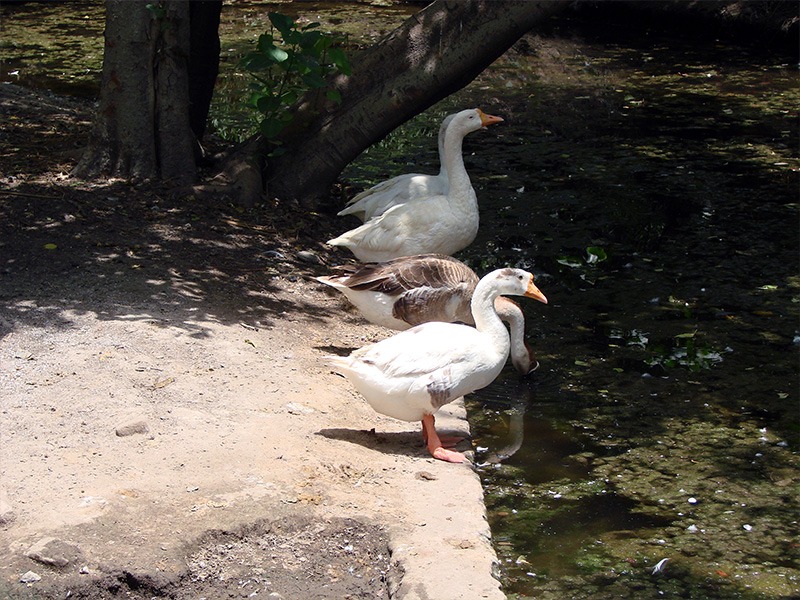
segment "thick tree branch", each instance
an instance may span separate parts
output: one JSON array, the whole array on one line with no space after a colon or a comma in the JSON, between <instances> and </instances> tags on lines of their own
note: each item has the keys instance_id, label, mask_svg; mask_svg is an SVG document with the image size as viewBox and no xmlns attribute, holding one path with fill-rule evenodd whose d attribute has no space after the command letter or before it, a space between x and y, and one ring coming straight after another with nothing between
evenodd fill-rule
<instances>
[{"instance_id":1,"label":"thick tree branch","mask_svg":"<svg viewBox=\"0 0 800 600\"><path fill-rule=\"evenodd\" d=\"M366 148L406 121L448 95L465 86L535 25L552 14L570 5L562 0L467 0L461 1L437 0L410 19L394 32L353 61L356 66L350 77L342 77L336 82L344 100L340 106L327 107L300 132L293 132L285 154L270 162L267 176L269 194L275 197L295 199L309 206L326 193L344 167ZM311 106L302 106L297 121L303 123L303 111L311 111Z\"/></svg>"}]
</instances>

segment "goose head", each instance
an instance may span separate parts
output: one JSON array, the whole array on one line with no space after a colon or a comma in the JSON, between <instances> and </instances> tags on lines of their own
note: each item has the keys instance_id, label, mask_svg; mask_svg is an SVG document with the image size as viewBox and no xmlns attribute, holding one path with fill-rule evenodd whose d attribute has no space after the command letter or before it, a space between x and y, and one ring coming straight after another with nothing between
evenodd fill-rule
<instances>
[{"instance_id":1,"label":"goose head","mask_svg":"<svg viewBox=\"0 0 800 600\"><path fill-rule=\"evenodd\" d=\"M485 128L489 125L502 122L504 120L500 117L486 114L481 110L476 108L464 110L454 114L450 122L446 127L447 131L456 131L460 136L464 136L474 131Z\"/></svg>"},{"instance_id":2,"label":"goose head","mask_svg":"<svg viewBox=\"0 0 800 600\"><path fill-rule=\"evenodd\" d=\"M545 296L534 283L534 275L522 269L512 268L501 268L491 273L484 278L489 286L499 295L510 295L523 296L535 299L545 304L548 302Z\"/></svg>"}]
</instances>

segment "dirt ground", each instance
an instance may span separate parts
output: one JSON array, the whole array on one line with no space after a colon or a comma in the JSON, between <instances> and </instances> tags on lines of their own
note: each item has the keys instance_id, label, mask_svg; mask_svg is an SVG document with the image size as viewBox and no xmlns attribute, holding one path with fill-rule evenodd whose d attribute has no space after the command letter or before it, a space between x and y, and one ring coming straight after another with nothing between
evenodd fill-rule
<instances>
[{"instance_id":1,"label":"dirt ground","mask_svg":"<svg viewBox=\"0 0 800 600\"><path fill-rule=\"evenodd\" d=\"M270 206L243 213L222 200L216 203L118 181L84 183L67 177L85 139L91 113L88 105L0 85L0 350L0 596L12 598L437 598L503 598L491 571L493 558L479 480L469 465L451 465L432 460L424 451L418 426L379 416L320 360L325 353L343 353L390 333L364 323L341 299L312 279L343 260L319 243L339 224L324 215L302 215L286 206ZM440 417L441 430L468 433L462 406L454 405Z\"/></svg>"}]
</instances>

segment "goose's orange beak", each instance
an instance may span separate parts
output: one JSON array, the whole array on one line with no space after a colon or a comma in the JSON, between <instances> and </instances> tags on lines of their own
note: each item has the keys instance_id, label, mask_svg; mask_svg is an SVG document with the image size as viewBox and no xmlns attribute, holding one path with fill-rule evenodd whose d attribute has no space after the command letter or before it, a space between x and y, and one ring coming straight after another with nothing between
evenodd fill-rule
<instances>
[{"instance_id":1,"label":"goose's orange beak","mask_svg":"<svg viewBox=\"0 0 800 600\"><path fill-rule=\"evenodd\" d=\"M535 299L545 304L548 303L547 299L534 283L533 276L531 276L527 289L524 296Z\"/></svg>"},{"instance_id":2,"label":"goose's orange beak","mask_svg":"<svg viewBox=\"0 0 800 600\"><path fill-rule=\"evenodd\" d=\"M481 119L482 126L485 127L492 124L499 123L504 121L504 119L498 116L489 115L485 113L479 109L476 109Z\"/></svg>"}]
</instances>

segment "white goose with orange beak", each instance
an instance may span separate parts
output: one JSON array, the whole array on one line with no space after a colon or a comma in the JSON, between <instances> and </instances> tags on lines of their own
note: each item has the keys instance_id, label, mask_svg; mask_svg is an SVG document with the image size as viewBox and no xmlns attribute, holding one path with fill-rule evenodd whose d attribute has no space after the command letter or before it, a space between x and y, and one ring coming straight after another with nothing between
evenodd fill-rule
<instances>
[{"instance_id":1,"label":"white goose with orange beak","mask_svg":"<svg viewBox=\"0 0 800 600\"><path fill-rule=\"evenodd\" d=\"M502 122L502 118L485 114L479 109L468 109L455 114L446 131L444 143L445 151L445 168L447 175L447 193L417 197L410 201L395 205L379 216L372 218L359 227L328 241L329 245L347 248L362 262L384 262L398 257L432 253L451 255L468 246L474 239L478 231L479 219L477 199L464 165L462 151L463 138L469 133L495 123Z\"/></svg>"},{"instance_id":2,"label":"white goose with orange beak","mask_svg":"<svg viewBox=\"0 0 800 600\"><path fill-rule=\"evenodd\" d=\"M442 406L464 395L489 385L501 371L508 357L510 346L509 334L496 312L495 299L501 295L525 296L547 303L546 296L535 286L533 275L521 269L504 268L491 272L480 280L472 295L471 308L476 328L465 325L439 322L424 323L374 344L358 349L346 357L328 355L327 362L337 372L345 376L377 412L401 420L422 422L423 437L430 453L435 458L450 462L464 462L465 455L447 448L435 430L434 413Z\"/></svg>"}]
</instances>

